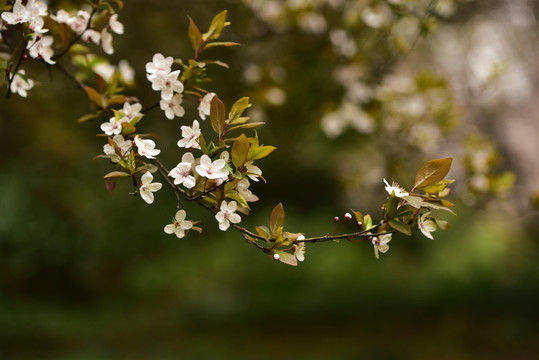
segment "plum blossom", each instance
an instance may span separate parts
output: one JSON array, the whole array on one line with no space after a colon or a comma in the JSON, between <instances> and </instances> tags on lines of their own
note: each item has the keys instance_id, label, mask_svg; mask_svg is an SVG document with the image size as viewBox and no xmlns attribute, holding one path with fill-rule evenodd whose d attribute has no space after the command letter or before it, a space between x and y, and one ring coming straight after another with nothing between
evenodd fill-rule
<instances>
[{"instance_id":1,"label":"plum blossom","mask_svg":"<svg viewBox=\"0 0 539 360\"><path fill-rule=\"evenodd\" d=\"M135 70L129 64L127 60L123 59L119 61L118 66L122 80L127 84L131 84L134 83L135 77Z\"/></svg>"},{"instance_id":2,"label":"plum blossom","mask_svg":"<svg viewBox=\"0 0 539 360\"><path fill-rule=\"evenodd\" d=\"M183 97L182 94L176 93L170 100L160 99L160 105L161 109L165 112L166 117L171 120L176 116L180 117L185 114L185 110L181 105Z\"/></svg>"},{"instance_id":3,"label":"plum blossom","mask_svg":"<svg viewBox=\"0 0 539 360\"><path fill-rule=\"evenodd\" d=\"M427 217L430 213L430 211L429 211L420 216L418 222L418 226L421 231L423 235L430 239L434 239L432 235L431 236L431 232L434 232L437 228L437 227L436 223L432 220L427 218Z\"/></svg>"},{"instance_id":4,"label":"plum blossom","mask_svg":"<svg viewBox=\"0 0 539 360\"><path fill-rule=\"evenodd\" d=\"M389 185L385 178L384 181L384 182L386 185L385 189L388 193L390 196L393 192L396 197L402 198L409 195L409 193L404 191L404 189L400 187L397 183L393 182L392 181L392 185Z\"/></svg>"},{"instance_id":5,"label":"plum blossom","mask_svg":"<svg viewBox=\"0 0 539 360\"><path fill-rule=\"evenodd\" d=\"M154 159L160 152L160 150L155 148L156 145L154 141L147 139L142 139L137 135L134 140L136 145L138 149L138 153L142 156L143 156L149 159Z\"/></svg>"},{"instance_id":6,"label":"plum blossom","mask_svg":"<svg viewBox=\"0 0 539 360\"><path fill-rule=\"evenodd\" d=\"M173 57L164 57L161 53L157 53L153 55L152 62L147 63L145 67L148 74L148 80L152 81L151 78L158 72L163 72L167 74L171 72L171 68L173 61Z\"/></svg>"},{"instance_id":7,"label":"plum blossom","mask_svg":"<svg viewBox=\"0 0 539 360\"><path fill-rule=\"evenodd\" d=\"M250 185L248 179L243 179L238 182L236 189L237 190L239 195L243 197L247 202L254 202L259 200L259 198L255 195L248 189Z\"/></svg>"},{"instance_id":8,"label":"plum blossom","mask_svg":"<svg viewBox=\"0 0 539 360\"><path fill-rule=\"evenodd\" d=\"M225 159L218 159L212 162L208 155L202 155L200 160L200 164L195 167L196 172L200 175L209 179L221 179L225 180L228 178L229 172L225 167L226 163Z\"/></svg>"},{"instance_id":9,"label":"plum blossom","mask_svg":"<svg viewBox=\"0 0 539 360\"><path fill-rule=\"evenodd\" d=\"M378 260L379 257L379 252L384 253L385 253L389 250L389 246L388 244L391 240L392 234L390 233L388 234L381 235L378 237L373 237L372 240L372 244L374 245L374 249L375 255Z\"/></svg>"},{"instance_id":10,"label":"plum blossom","mask_svg":"<svg viewBox=\"0 0 539 360\"><path fill-rule=\"evenodd\" d=\"M211 92L212 93L208 93L202 98L198 107L199 117L203 120L205 120L206 116L210 116L210 109L211 101L215 95L215 93Z\"/></svg>"},{"instance_id":11,"label":"plum blossom","mask_svg":"<svg viewBox=\"0 0 539 360\"><path fill-rule=\"evenodd\" d=\"M30 21L31 13L27 7L23 5L21 0L16 0L14 4L11 12L2 12L1 17L8 25L13 25Z\"/></svg>"},{"instance_id":12,"label":"plum blossom","mask_svg":"<svg viewBox=\"0 0 539 360\"><path fill-rule=\"evenodd\" d=\"M237 209L237 203L234 201L230 201L227 205L227 201L222 201L219 212L215 216L215 217L219 223L219 230L226 231L229 227L231 223L239 223L241 220L241 216L235 213Z\"/></svg>"},{"instance_id":13,"label":"plum blossom","mask_svg":"<svg viewBox=\"0 0 539 360\"><path fill-rule=\"evenodd\" d=\"M157 182L152 184L153 176L148 170L142 175L141 180L142 185L139 189L140 194L143 200L148 204L152 204L154 200L154 192L156 192L162 188L162 184Z\"/></svg>"},{"instance_id":14,"label":"plum blossom","mask_svg":"<svg viewBox=\"0 0 539 360\"><path fill-rule=\"evenodd\" d=\"M258 167L254 165L253 165L252 161L250 161L245 163L246 171L246 175L252 180L256 182L260 181L258 179L262 174L262 170Z\"/></svg>"},{"instance_id":15,"label":"plum blossom","mask_svg":"<svg viewBox=\"0 0 539 360\"><path fill-rule=\"evenodd\" d=\"M116 135L120 134L122 131L122 125L121 125L123 121L116 119L116 117L109 118L109 122L102 123L100 127L103 132L107 135L109 136Z\"/></svg>"},{"instance_id":16,"label":"plum blossom","mask_svg":"<svg viewBox=\"0 0 539 360\"><path fill-rule=\"evenodd\" d=\"M186 230L193 228L193 221L185 220L186 216L186 211L182 209L177 211L176 215L175 215L173 223L166 225L164 229L165 233L170 234L175 234L179 238L183 238L186 234Z\"/></svg>"},{"instance_id":17,"label":"plum blossom","mask_svg":"<svg viewBox=\"0 0 539 360\"><path fill-rule=\"evenodd\" d=\"M194 187L196 183L195 177L191 173L192 167L195 160L193 154L188 152L183 155L180 163L174 168L169 172L168 176L174 178L174 184L176 185L183 184L186 188L190 189Z\"/></svg>"},{"instance_id":18,"label":"plum blossom","mask_svg":"<svg viewBox=\"0 0 539 360\"><path fill-rule=\"evenodd\" d=\"M51 36L43 36L32 45L29 49L29 56L33 58L41 57L45 61L50 64L55 64L56 62L51 58L54 54L53 49L52 51L53 37Z\"/></svg>"},{"instance_id":19,"label":"plum blossom","mask_svg":"<svg viewBox=\"0 0 539 360\"><path fill-rule=\"evenodd\" d=\"M192 127L185 126L181 126L182 134L183 138L178 141L177 145L181 148L189 148L200 149L200 145L198 141L201 134L198 121L194 119Z\"/></svg>"},{"instance_id":20,"label":"plum blossom","mask_svg":"<svg viewBox=\"0 0 539 360\"><path fill-rule=\"evenodd\" d=\"M124 102L122 111L124 115L129 121L133 120L137 116L141 115L142 105L139 103L130 104L129 102Z\"/></svg>"},{"instance_id":21,"label":"plum blossom","mask_svg":"<svg viewBox=\"0 0 539 360\"><path fill-rule=\"evenodd\" d=\"M84 41L93 43L97 45L99 45L101 41L101 33L97 31L92 29L88 29L83 33L81 37Z\"/></svg>"},{"instance_id":22,"label":"plum blossom","mask_svg":"<svg viewBox=\"0 0 539 360\"><path fill-rule=\"evenodd\" d=\"M113 39L112 34L108 32L106 28L104 28L101 33L101 45L103 49L106 54L110 55L114 53L114 49L112 45L112 41Z\"/></svg>"},{"instance_id":23,"label":"plum blossom","mask_svg":"<svg viewBox=\"0 0 539 360\"><path fill-rule=\"evenodd\" d=\"M168 73L161 71L156 72L154 76L151 77L152 89L156 91L161 91L161 98L168 101L173 98L174 92L178 93L182 93L184 89L184 86L178 78L181 70L177 70L172 72Z\"/></svg>"},{"instance_id":24,"label":"plum blossom","mask_svg":"<svg viewBox=\"0 0 539 360\"><path fill-rule=\"evenodd\" d=\"M62 23L69 24L71 20L71 18L70 14L66 11L62 9L58 10L56 15L52 15L51 13L51 18L58 23Z\"/></svg>"},{"instance_id":25,"label":"plum blossom","mask_svg":"<svg viewBox=\"0 0 539 360\"><path fill-rule=\"evenodd\" d=\"M294 254L298 261L302 262L305 258L305 242L302 241L295 244L294 245ZM305 240L305 236L303 235L299 235L301 236L298 236L297 240Z\"/></svg>"},{"instance_id":26,"label":"plum blossom","mask_svg":"<svg viewBox=\"0 0 539 360\"><path fill-rule=\"evenodd\" d=\"M85 31L88 25L90 19L90 15L87 11L81 10L79 10L76 15L76 16L69 18L68 22L67 23L75 33L80 34ZM62 16L64 16L63 13Z\"/></svg>"},{"instance_id":27,"label":"plum blossom","mask_svg":"<svg viewBox=\"0 0 539 360\"><path fill-rule=\"evenodd\" d=\"M112 31L117 34L123 34L124 30L124 27L122 23L118 21L118 14L114 14L110 17L109 22L109 26Z\"/></svg>"},{"instance_id":28,"label":"plum blossom","mask_svg":"<svg viewBox=\"0 0 539 360\"><path fill-rule=\"evenodd\" d=\"M103 150L105 154L114 163L118 163L120 160L125 158L125 157L132 147L132 140L125 140L122 135L115 135L112 139L120 153L120 155L117 153L115 148L110 144L104 145Z\"/></svg>"},{"instance_id":29,"label":"plum blossom","mask_svg":"<svg viewBox=\"0 0 539 360\"><path fill-rule=\"evenodd\" d=\"M27 91L33 88L34 84L34 81L30 79L25 77L25 70L20 70L18 73L14 74L11 83L10 90L12 93L16 93L22 97L27 97Z\"/></svg>"}]
</instances>

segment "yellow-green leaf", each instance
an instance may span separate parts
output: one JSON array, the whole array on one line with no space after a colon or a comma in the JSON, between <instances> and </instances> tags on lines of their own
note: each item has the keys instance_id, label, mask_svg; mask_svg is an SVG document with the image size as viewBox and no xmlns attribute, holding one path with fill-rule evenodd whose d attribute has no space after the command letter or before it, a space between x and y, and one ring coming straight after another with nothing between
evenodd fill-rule
<instances>
[{"instance_id":1,"label":"yellow-green leaf","mask_svg":"<svg viewBox=\"0 0 539 360\"><path fill-rule=\"evenodd\" d=\"M203 39L206 41L218 39L224 27L226 27L230 23L226 22L227 10L224 10L213 18L212 22L209 28L208 32L203 35Z\"/></svg>"},{"instance_id":2,"label":"yellow-green leaf","mask_svg":"<svg viewBox=\"0 0 539 360\"><path fill-rule=\"evenodd\" d=\"M389 224L393 229L402 233L406 235L411 236L411 230L410 226L399 221L394 219L390 219L392 220L389 220Z\"/></svg>"},{"instance_id":3,"label":"yellow-green leaf","mask_svg":"<svg viewBox=\"0 0 539 360\"><path fill-rule=\"evenodd\" d=\"M246 109L250 107L251 105L249 102L249 98L247 97L243 97L236 101L233 105L229 113L229 121L231 122L236 119L240 117Z\"/></svg>"},{"instance_id":4,"label":"yellow-green leaf","mask_svg":"<svg viewBox=\"0 0 539 360\"><path fill-rule=\"evenodd\" d=\"M452 163L452 158L447 158L443 159L437 159L431 160L425 163L419 170L416 175L415 180L414 188L423 188L429 186L435 185L439 182L442 181L449 171Z\"/></svg>"},{"instance_id":5,"label":"yellow-green leaf","mask_svg":"<svg viewBox=\"0 0 539 360\"><path fill-rule=\"evenodd\" d=\"M188 16L189 22L188 33L188 37L193 48L196 55L198 53L204 41L202 37L202 35L198 28L192 19Z\"/></svg>"},{"instance_id":6,"label":"yellow-green leaf","mask_svg":"<svg viewBox=\"0 0 539 360\"><path fill-rule=\"evenodd\" d=\"M104 178L121 177L126 177L131 175L125 172L119 171L112 171L105 175Z\"/></svg>"},{"instance_id":7,"label":"yellow-green leaf","mask_svg":"<svg viewBox=\"0 0 539 360\"><path fill-rule=\"evenodd\" d=\"M220 46L224 47L239 46L240 44L241 43L229 42L211 42L206 45L205 48L219 47Z\"/></svg>"},{"instance_id":8,"label":"yellow-green leaf","mask_svg":"<svg viewBox=\"0 0 539 360\"><path fill-rule=\"evenodd\" d=\"M274 235L278 228L283 226L284 222L285 214L284 209L282 203L279 203L272 211L270 221L270 230Z\"/></svg>"},{"instance_id":9,"label":"yellow-green leaf","mask_svg":"<svg viewBox=\"0 0 539 360\"><path fill-rule=\"evenodd\" d=\"M250 145L249 141L245 135L246 134L242 134L234 141L231 152L231 156L232 162L237 169L241 168L247 160L248 153L249 151Z\"/></svg>"},{"instance_id":10,"label":"yellow-green leaf","mask_svg":"<svg viewBox=\"0 0 539 360\"><path fill-rule=\"evenodd\" d=\"M99 107L104 108L103 100L102 95L97 92L96 90L91 87L87 86L85 86L85 90L89 99L94 103L99 106Z\"/></svg>"}]
</instances>

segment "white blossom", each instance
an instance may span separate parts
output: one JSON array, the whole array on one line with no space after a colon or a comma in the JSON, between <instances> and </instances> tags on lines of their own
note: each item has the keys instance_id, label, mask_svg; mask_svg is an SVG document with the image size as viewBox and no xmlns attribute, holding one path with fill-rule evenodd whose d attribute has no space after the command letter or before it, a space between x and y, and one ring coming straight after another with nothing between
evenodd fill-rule
<instances>
[{"instance_id":1,"label":"white blossom","mask_svg":"<svg viewBox=\"0 0 539 360\"><path fill-rule=\"evenodd\" d=\"M107 62L100 62L93 66L93 71L107 82L109 82L112 78L116 70L116 68L112 65Z\"/></svg>"},{"instance_id":2,"label":"white blossom","mask_svg":"<svg viewBox=\"0 0 539 360\"><path fill-rule=\"evenodd\" d=\"M252 180L256 182L260 181L258 179L262 174L262 170L258 167L252 164L252 161L250 161L245 163L246 171L247 176Z\"/></svg>"},{"instance_id":3,"label":"white blossom","mask_svg":"<svg viewBox=\"0 0 539 360\"><path fill-rule=\"evenodd\" d=\"M109 22L109 26L112 31L117 34L123 34L124 30L124 25L120 22L118 20L118 14L114 14L110 17Z\"/></svg>"},{"instance_id":4,"label":"white blossom","mask_svg":"<svg viewBox=\"0 0 539 360\"><path fill-rule=\"evenodd\" d=\"M122 111L125 117L130 121L134 118L140 115L141 115L142 105L139 103L130 104L129 102L124 102Z\"/></svg>"},{"instance_id":5,"label":"white blossom","mask_svg":"<svg viewBox=\"0 0 539 360\"><path fill-rule=\"evenodd\" d=\"M207 93L201 100L199 105L198 107L199 117L203 120L205 120L206 116L210 116L210 110L211 102L213 98L215 95L215 93Z\"/></svg>"},{"instance_id":6,"label":"white blossom","mask_svg":"<svg viewBox=\"0 0 539 360\"><path fill-rule=\"evenodd\" d=\"M409 195L409 193L404 191L404 189L400 187L399 186L397 183L393 182L392 185L389 185L385 178L384 181L384 182L386 185L385 189L388 193L390 196L393 192L396 197L402 198Z\"/></svg>"},{"instance_id":7,"label":"white blossom","mask_svg":"<svg viewBox=\"0 0 539 360\"><path fill-rule=\"evenodd\" d=\"M427 212L422 215L419 218L418 222L418 226L421 231L423 235L430 239L434 239L432 235L431 236L431 232L434 232L437 228L437 227L436 223L432 220L427 218L427 217L430 213L431 212Z\"/></svg>"},{"instance_id":8,"label":"white blossom","mask_svg":"<svg viewBox=\"0 0 539 360\"><path fill-rule=\"evenodd\" d=\"M152 89L156 91L161 91L161 98L166 100L170 100L173 96L175 92L178 93L182 93L184 89L184 86L178 78L181 70L177 70L172 72L168 73L162 71L158 71L155 75L151 77Z\"/></svg>"},{"instance_id":9,"label":"white blossom","mask_svg":"<svg viewBox=\"0 0 539 360\"><path fill-rule=\"evenodd\" d=\"M225 159L218 159L212 162L208 155L202 155L200 160L200 164L195 167L196 172L200 175L209 179L221 179L225 180L228 178L229 172L225 167L226 163Z\"/></svg>"},{"instance_id":10,"label":"white blossom","mask_svg":"<svg viewBox=\"0 0 539 360\"><path fill-rule=\"evenodd\" d=\"M108 32L106 28L104 28L101 33L101 45L103 49L106 54L110 55L114 53L114 48L113 50L112 42L113 38L111 33Z\"/></svg>"},{"instance_id":11,"label":"white blossom","mask_svg":"<svg viewBox=\"0 0 539 360\"><path fill-rule=\"evenodd\" d=\"M168 176L174 178L174 184L177 185L182 184L189 189L195 186L196 182L195 177L191 173L192 167L195 160L193 154L187 151L182 157L182 161L174 168L169 172Z\"/></svg>"},{"instance_id":12,"label":"white blossom","mask_svg":"<svg viewBox=\"0 0 539 360\"><path fill-rule=\"evenodd\" d=\"M248 189L250 185L248 179L243 179L238 182L236 189L237 190L239 195L243 197L247 202L254 202L259 200L259 198L255 195Z\"/></svg>"},{"instance_id":13,"label":"white blossom","mask_svg":"<svg viewBox=\"0 0 539 360\"><path fill-rule=\"evenodd\" d=\"M126 159L125 158L132 147L132 140L125 140L122 135L115 135L112 139L119 151L121 155L118 154L113 146L109 144L104 145L103 150L105 154L109 157L112 162L117 163L122 159Z\"/></svg>"},{"instance_id":14,"label":"white blossom","mask_svg":"<svg viewBox=\"0 0 539 360\"><path fill-rule=\"evenodd\" d=\"M154 192L156 192L162 188L162 184L157 182L152 184L153 176L148 170L142 175L141 180L142 185L139 189L140 194L143 200L148 204L152 204L154 200Z\"/></svg>"},{"instance_id":15,"label":"white blossom","mask_svg":"<svg viewBox=\"0 0 539 360\"><path fill-rule=\"evenodd\" d=\"M34 58L41 57L45 61L50 64L55 64L55 61L52 60L52 56L54 55L53 49L52 51L53 37L51 36L43 36L37 41L29 48L29 53L30 57Z\"/></svg>"},{"instance_id":16,"label":"white blossom","mask_svg":"<svg viewBox=\"0 0 539 360\"><path fill-rule=\"evenodd\" d=\"M92 29L88 29L83 33L81 37L84 41L93 43L94 44L99 45L101 42L101 33L97 31Z\"/></svg>"},{"instance_id":17,"label":"white blossom","mask_svg":"<svg viewBox=\"0 0 539 360\"><path fill-rule=\"evenodd\" d=\"M178 238L183 238L185 235L187 230L191 229L193 226L193 221L185 220L186 214L185 210L182 209L177 211L173 223L166 225L164 229L165 233L170 234L174 233Z\"/></svg>"},{"instance_id":18,"label":"white blossom","mask_svg":"<svg viewBox=\"0 0 539 360\"><path fill-rule=\"evenodd\" d=\"M14 4L11 13L6 11L1 14L1 18L8 24L13 25L30 21L31 14L29 10L26 6L22 4L22 0L16 0Z\"/></svg>"},{"instance_id":19,"label":"white blossom","mask_svg":"<svg viewBox=\"0 0 539 360\"><path fill-rule=\"evenodd\" d=\"M51 18L58 23L62 23L69 24L71 20L71 18L70 14L66 11L62 9L58 10L56 15L52 15L51 13Z\"/></svg>"},{"instance_id":20,"label":"white blossom","mask_svg":"<svg viewBox=\"0 0 539 360\"><path fill-rule=\"evenodd\" d=\"M201 134L198 121L194 119L192 127L185 126L181 126L182 136L183 138L178 141L177 145L181 148L189 148L200 149L200 145L198 141Z\"/></svg>"},{"instance_id":21,"label":"white blossom","mask_svg":"<svg viewBox=\"0 0 539 360\"><path fill-rule=\"evenodd\" d=\"M136 145L138 149L138 153L142 156L143 156L149 159L153 159L160 153L160 149L155 149L155 142L151 140L147 139L142 139L137 135L134 140Z\"/></svg>"},{"instance_id":22,"label":"white blossom","mask_svg":"<svg viewBox=\"0 0 539 360\"><path fill-rule=\"evenodd\" d=\"M302 241L295 244L294 245L294 254L298 261L302 262L305 258L305 248L306 250L305 242ZM304 235L299 235L301 236L298 236L297 240L305 240L305 239Z\"/></svg>"},{"instance_id":23,"label":"white blossom","mask_svg":"<svg viewBox=\"0 0 539 360\"><path fill-rule=\"evenodd\" d=\"M184 115L186 110L181 106L183 98L182 94L177 93L170 100L160 99L160 108L164 111L167 118L171 120L176 116L180 117Z\"/></svg>"},{"instance_id":24,"label":"white blossom","mask_svg":"<svg viewBox=\"0 0 539 360\"><path fill-rule=\"evenodd\" d=\"M120 72L121 77L124 82L128 84L132 84L134 82L135 78L135 70L129 64L126 59L121 59L118 64L118 68Z\"/></svg>"},{"instance_id":25,"label":"white blossom","mask_svg":"<svg viewBox=\"0 0 539 360\"><path fill-rule=\"evenodd\" d=\"M161 53L157 53L153 55L152 62L147 63L145 67L148 74L148 78L151 82L151 78L158 72L163 72L167 74L171 72L171 68L173 61L173 57L164 57Z\"/></svg>"},{"instance_id":26,"label":"white blossom","mask_svg":"<svg viewBox=\"0 0 539 360\"><path fill-rule=\"evenodd\" d=\"M237 203L234 201L230 201L227 205L227 201L222 201L219 212L215 216L215 217L219 223L219 230L226 231L229 227L231 223L238 223L241 221L241 217L235 213L237 209Z\"/></svg>"},{"instance_id":27,"label":"white blossom","mask_svg":"<svg viewBox=\"0 0 539 360\"><path fill-rule=\"evenodd\" d=\"M109 119L109 122L102 123L100 127L103 132L107 135L111 136L120 134L122 132L122 128L121 123L123 122L115 118L117 117L113 117Z\"/></svg>"},{"instance_id":28,"label":"white blossom","mask_svg":"<svg viewBox=\"0 0 539 360\"><path fill-rule=\"evenodd\" d=\"M385 253L389 250L389 246L388 244L391 240L392 234L387 234L381 235L378 237L373 237L372 242L374 249L375 255L378 260L379 257L379 252L384 253Z\"/></svg>"},{"instance_id":29,"label":"white blossom","mask_svg":"<svg viewBox=\"0 0 539 360\"><path fill-rule=\"evenodd\" d=\"M27 91L33 88L34 84L34 80L30 79L25 76L25 70L20 70L18 73L13 75L14 76L11 83L10 90L12 93L16 93L22 97L27 97Z\"/></svg>"},{"instance_id":30,"label":"white blossom","mask_svg":"<svg viewBox=\"0 0 539 360\"><path fill-rule=\"evenodd\" d=\"M83 10L79 10L76 15L75 17L70 18L68 24L75 33L80 34L84 31L85 31L88 25L90 19L90 15L88 12Z\"/></svg>"}]
</instances>

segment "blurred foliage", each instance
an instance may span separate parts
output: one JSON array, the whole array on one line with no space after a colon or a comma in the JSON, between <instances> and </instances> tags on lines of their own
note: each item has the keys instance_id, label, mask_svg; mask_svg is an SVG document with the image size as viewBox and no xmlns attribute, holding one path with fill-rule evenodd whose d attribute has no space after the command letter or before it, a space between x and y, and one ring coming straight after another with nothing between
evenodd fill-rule
<instances>
[{"instance_id":1,"label":"blurred foliage","mask_svg":"<svg viewBox=\"0 0 539 360\"><path fill-rule=\"evenodd\" d=\"M264 141L278 146L275 156L264 161L267 184L252 184L261 201L252 205L253 215L245 220L246 227L265 223L276 201L285 201L288 227L321 234L331 231L333 217L349 207L368 209L382 200L382 178L414 178L409 173L430 155L462 154L463 166L455 170L456 179L470 178L471 187L457 191L463 196L449 232L437 234L434 243L420 236L394 238L391 255L376 261L370 244L328 243L309 247L304 265L294 269L264 259L232 232L221 233L215 224L180 241L161 232L175 206L174 194L163 191L153 207L127 195L129 187L120 184L115 194L107 193L101 179L108 165L90 160L102 150L102 139L94 138L98 123L77 124L75 119L90 111L85 95L59 74L38 63L27 68L39 83L28 98L0 99L0 251L0 359L213 359L217 358L374 359L534 359L539 351L538 313L539 283L537 233L537 211L529 207L531 196L519 160L534 169L531 160L509 158L513 138L499 151L503 136L494 132L489 115L499 108L482 104L485 113L469 106L475 97L453 91L453 80L427 62L441 45L422 37L398 38L389 26L371 27L360 17L367 3L382 14L389 7L402 28L412 9L401 4L411 3L423 10L430 6L435 15L418 14L425 32L483 22L493 8L503 10L504 2L402 1L132 1L119 13L127 32L115 42L114 61L126 58L137 71L135 81L144 91L134 94L147 104L155 101L143 73L144 65L156 51L184 58L192 53L186 34L189 16L204 25L220 10L228 9L232 24L226 31L227 40L241 42L240 49L211 50L231 66L229 71L208 70L225 104L246 95L257 105L250 114L265 120ZM151 130L161 134L160 144L174 144L179 134L178 126L155 112ZM340 135L323 132L323 118L332 112L353 114ZM499 202L477 201L484 179L474 180L479 174L506 196ZM329 34L334 25L345 31L332 37L356 39L357 53L349 58L343 44L336 47ZM503 175L508 169L516 175L516 190L528 195L527 208L511 202L519 195L508 190L513 175ZM472 114L479 119L472 127L481 135L475 135L467 123L455 121L463 114ZM338 4L354 4L358 12L339 10ZM532 14L538 15L537 5L521 1ZM195 104L186 108L188 120L196 114ZM50 1L50 7L66 7L67 1ZM202 209L192 215L206 220Z\"/></svg>"}]
</instances>

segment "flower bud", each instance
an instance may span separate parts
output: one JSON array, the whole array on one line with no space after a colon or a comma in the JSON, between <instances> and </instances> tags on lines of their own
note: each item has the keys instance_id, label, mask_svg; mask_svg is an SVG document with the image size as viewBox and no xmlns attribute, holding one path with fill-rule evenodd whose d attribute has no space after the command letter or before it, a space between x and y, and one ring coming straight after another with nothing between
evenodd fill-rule
<instances>
[{"instance_id":1,"label":"flower bud","mask_svg":"<svg viewBox=\"0 0 539 360\"><path fill-rule=\"evenodd\" d=\"M361 229L363 227L363 223L360 221L357 222L358 229Z\"/></svg>"},{"instance_id":2,"label":"flower bud","mask_svg":"<svg viewBox=\"0 0 539 360\"><path fill-rule=\"evenodd\" d=\"M345 223L352 219L352 215L350 213L346 213L344 216L344 221Z\"/></svg>"},{"instance_id":3,"label":"flower bud","mask_svg":"<svg viewBox=\"0 0 539 360\"><path fill-rule=\"evenodd\" d=\"M296 240L297 241L305 240L305 236L302 234L298 236Z\"/></svg>"},{"instance_id":4,"label":"flower bud","mask_svg":"<svg viewBox=\"0 0 539 360\"><path fill-rule=\"evenodd\" d=\"M337 216L335 216L333 220L335 224L338 222L339 222L339 217Z\"/></svg>"},{"instance_id":5,"label":"flower bud","mask_svg":"<svg viewBox=\"0 0 539 360\"><path fill-rule=\"evenodd\" d=\"M276 253L273 254L273 259L275 260L279 260L280 259L280 255Z\"/></svg>"}]
</instances>

